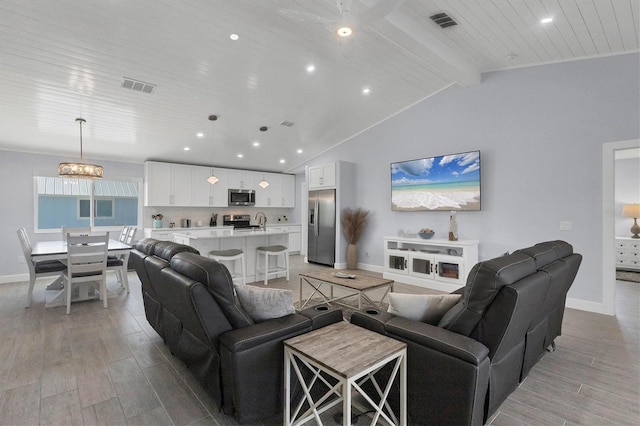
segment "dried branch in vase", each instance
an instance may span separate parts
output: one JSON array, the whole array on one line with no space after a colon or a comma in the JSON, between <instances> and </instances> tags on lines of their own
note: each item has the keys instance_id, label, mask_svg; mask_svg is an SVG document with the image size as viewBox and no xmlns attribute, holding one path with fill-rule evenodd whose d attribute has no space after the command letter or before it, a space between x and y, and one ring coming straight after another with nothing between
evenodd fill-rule
<instances>
[{"instance_id":1,"label":"dried branch in vase","mask_svg":"<svg viewBox=\"0 0 640 426\"><path fill-rule=\"evenodd\" d=\"M366 224L366 221L369 211L359 208L354 210L350 208L345 208L342 212L341 219L344 234L350 244L356 244L358 241Z\"/></svg>"}]
</instances>

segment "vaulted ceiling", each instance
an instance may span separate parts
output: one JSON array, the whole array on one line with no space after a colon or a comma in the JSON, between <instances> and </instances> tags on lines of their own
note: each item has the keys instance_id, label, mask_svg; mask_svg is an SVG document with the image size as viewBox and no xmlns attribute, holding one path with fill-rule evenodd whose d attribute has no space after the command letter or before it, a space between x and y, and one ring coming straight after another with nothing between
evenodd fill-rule
<instances>
[{"instance_id":1,"label":"vaulted ceiling","mask_svg":"<svg viewBox=\"0 0 640 426\"><path fill-rule=\"evenodd\" d=\"M1 0L0 5L0 149L54 154L76 159L79 155L79 130L76 117L88 120L83 129L84 158L139 162L147 159L275 171L286 171L453 83L468 87L480 83L480 74L487 71L638 51L640 6L637 0L355 0L347 13L350 1L313 0ZM457 24L443 29L429 17L445 11ZM351 37L341 38L334 31L342 20L355 29ZM131 81L146 83L142 91L127 88ZM218 115L218 121L207 120L212 113Z\"/></svg>"}]
</instances>

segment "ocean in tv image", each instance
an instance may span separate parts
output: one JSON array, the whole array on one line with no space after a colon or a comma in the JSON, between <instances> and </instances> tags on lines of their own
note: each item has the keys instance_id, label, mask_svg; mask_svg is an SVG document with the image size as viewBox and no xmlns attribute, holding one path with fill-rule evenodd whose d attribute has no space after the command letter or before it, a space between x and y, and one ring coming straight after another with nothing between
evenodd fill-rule
<instances>
[{"instance_id":1,"label":"ocean in tv image","mask_svg":"<svg viewBox=\"0 0 640 426\"><path fill-rule=\"evenodd\" d=\"M471 211L480 209L480 151L474 151L464 153L392 163L391 168L391 184L392 210L397 211L463 210Z\"/></svg>"}]
</instances>

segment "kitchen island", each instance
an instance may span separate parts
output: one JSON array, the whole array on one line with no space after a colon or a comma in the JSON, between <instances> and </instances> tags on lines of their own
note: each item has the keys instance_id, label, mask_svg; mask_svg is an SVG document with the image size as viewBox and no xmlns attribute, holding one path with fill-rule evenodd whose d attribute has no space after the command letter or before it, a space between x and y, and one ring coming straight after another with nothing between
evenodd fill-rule
<instances>
[{"instance_id":1,"label":"kitchen island","mask_svg":"<svg viewBox=\"0 0 640 426\"><path fill-rule=\"evenodd\" d=\"M216 250L241 249L245 254L247 275L246 278L247 282L252 282L256 281L255 275L256 255L256 248L261 246L276 245L284 245L289 247L289 234L286 230L282 230L277 228L273 229L254 228L242 229L210 229L173 232L174 242L191 246L198 250L202 256L208 256L209 251ZM283 272L277 276L284 276L287 275ZM270 260L275 262L275 258Z\"/></svg>"}]
</instances>

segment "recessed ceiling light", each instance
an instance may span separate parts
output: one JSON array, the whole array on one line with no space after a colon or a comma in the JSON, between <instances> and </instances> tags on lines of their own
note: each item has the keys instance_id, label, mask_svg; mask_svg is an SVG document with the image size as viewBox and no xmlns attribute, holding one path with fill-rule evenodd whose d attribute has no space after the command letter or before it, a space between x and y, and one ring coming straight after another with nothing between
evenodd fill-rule
<instances>
[{"instance_id":1,"label":"recessed ceiling light","mask_svg":"<svg viewBox=\"0 0 640 426\"><path fill-rule=\"evenodd\" d=\"M370 94L370 88L366 87L367 88L363 88L362 92L365 96L366 95Z\"/></svg>"},{"instance_id":2,"label":"recessed ceiling light","mask_svg":"<svg viewBox=\"0 0 640 426\"><path fill-rule=\"evenodd\" d=\"M346 37L350 36L353 32L351 28L344 26L346 27L342 27L337 30L337 34L342 37Z\"/></svg>"},{"instance_id":3,"label":"recessed ceiling light","mask_svg":"<svg viewBox=\"0 0 640 426\"><path fill-rule=\"evenodd\" d=\"M190 147L184 147L183 150L185 151L189 151L190 149Z\"/></svg>"},{"instance_id":4,"label":"recessed ceiling light","mask_svg":"<svg viewBox=\"0 0 640 426\"><path fill-rule=\"evenodd\" d=\"M542 19L541 18L540 23L545 24L550 23L554 20L553 19L552 17L547 17Z\"/></svg>"},{"instance_id":5,"label":"recessed ceiling light","mask_svg":"<svg viewBox=\"0 0 640 426\"><path fill-rule=\"evenodd\" d=\"M306 69L307 71L307 72L311 73L315 71L315 65L311 64L309 65L308 65Z\"/></svg>"},{"instance_id":6,"label":"recessed ceiling light","mask_svg":"<svg viewBox=\"0 0 640 426\"><path fill-rule=\"evenodd\" d=\"M230 34L230 39L234 41L237 41L239 39L239 35L234 33Z\"/></svg>"},{"instance_id":7,"label":"recessed ceiling light","mask_svg":"<svg viewBox=\"0 0 640 426\"><path fill-rule=\"evenodd\" d=\"M195 135L199 138L205 137L203 136L205 135L201 132L200 132Z\"/></svg>"},{"instance_id":8,"label":"recessed ceiling light","mask_svg":"<svg viewBox=\"0 0 640 426\"><path fill-rule=\"evenodd\" d=\"M260 146L260 142L258 141L254 141L252 145L255 147L259 147Z\"/></svg>"},{"instance_id":9,"label":"recessed ceiling light","mask_svg":"<svg viewBox=\"0 0 640 426\"><path fill-rule=\"evenodd\" d=\"M303 150L302 149L298 149L297 152L299 154L303 153Z\"/></svg>"},{"instance_id":10,"label":"recessed ceiling light","mask_svg":"<svg viewBox=\"0 0 640 426\"><path fill-rule=\"evenodd\" d=\"M238 159L239 158L243 158L243 154L242 153L238 153L240 154L237 154Z\"/></svg>"},{"instance_id":11,"label":"recessed ceiling light","mask_svg":"<svg viewBox=\"0 0 640 426\"><path fill-rule=\"evenodd\" d=\"M286 160L284 159L280 159L279 161L281 164L286 162Z\"/></svg>"}]
</instances>

